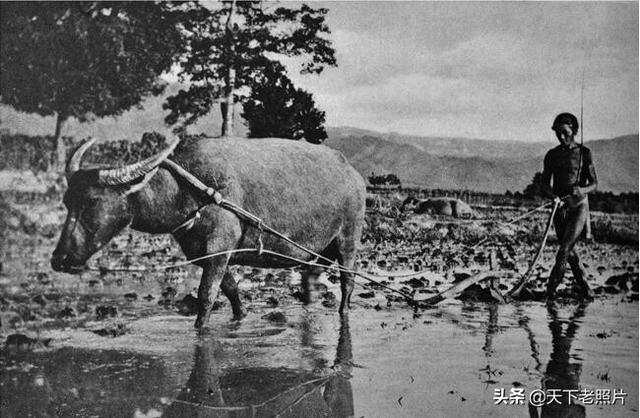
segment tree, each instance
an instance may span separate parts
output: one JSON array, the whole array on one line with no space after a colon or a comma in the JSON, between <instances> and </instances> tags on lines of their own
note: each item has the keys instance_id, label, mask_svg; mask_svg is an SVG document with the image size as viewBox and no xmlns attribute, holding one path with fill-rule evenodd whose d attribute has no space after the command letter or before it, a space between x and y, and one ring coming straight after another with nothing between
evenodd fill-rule
<instances>
[{"instance_id":1,"label":"tree","mask_svg":"<svg viewBox=\"0 0 640 418\"><path fill-rule=\"evenodd\" d=\"M531 183L524 189L523 194L529 198L544 197L541 186L542 182L542 172L536 172L533 178Z\"/></svg>"},{"instance_id":2,"label":"tree","mask_svg":"<svg viewBox=\"0 0 640 418\"><path fill-rule=\"evenodd\" d=\"M249 136L255 138L273 137L288 138L297 140L303 138L310 142L318 144L323 142L328 137L323 125L325 121L325 113L316 108L311 94L301 89L296 89L291 81L285 74L284 68L280 65L275 65L262 71L264 72L251 84L251 93L248 99L244 104L242 116L247 122L249 129Z\"/></svg>"},{"instance_id":3,"label":"tree","mask_svg":"<svg viewBox=\"0 0 640 418\"><path fill-rule=\"evenodd\" d=\"M399 178L395 174L391 173L384 175L376 175L372 172L368 179L369 183L373 186L396 186L401 187L401 182Z\"/></svg>"},{"instance_id":4,"label":"tree","mask_svg":"<svg viewBox=\"0 0 640 418\"><path fill-rule=\"evenodd\" d=\"M162 73L169 70L182 45L181 29L176 25L179 9L170 3L132 2L12 2L0 4L0 101L20 111L47 116L56 115L55 137L59 167L65 162L65 150L60 135L63 125L72 116L83 122L92 118L118 115L141 102L145 96L160 94L166 85L157 78Z\"/></svg>"},{"instance_id":5,"label":"tree","mask_svg":"<svg viewBox=\"0 0 640 418\"><path fill-rule=\"evenodd\" d=\"M273 8L260 1L226 1L223 8L211 10L197 3L193 4L185 15L186 53L181 60L180 80L189 83L189 87L168 98L163 108L171 110L165 121L171 125L180 124L185 127L208 113L219 100L223 119L223 136L233 135L232 124L233 104L247 99L256 78L279 63L278 59L284 57L297 57L302 59L302 73L321 73L326 66L336 66L335 53L330 41L324 37L331 32L324 22L327 9L314 9L304 4L297 8L287 7Z\"/></svg>"}]
</instances>

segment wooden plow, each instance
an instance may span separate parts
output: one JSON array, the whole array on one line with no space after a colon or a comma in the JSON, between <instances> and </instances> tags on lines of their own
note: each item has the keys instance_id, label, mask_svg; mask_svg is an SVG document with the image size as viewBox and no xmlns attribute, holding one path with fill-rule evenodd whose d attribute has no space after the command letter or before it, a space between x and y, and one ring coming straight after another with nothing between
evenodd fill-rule
<instances>
[{"instance_id":1,"label":"wooden plow","mask_svg":"<svg viewBox=\"0 0 640 418\"><path fill-rule=\"evenodd\" d=\"M487 279L494 279L499 277L505 273L498 270L494 270L496 264L493 259L491 263L493 269L478 273L459 282L447 289L430 298L413 302L414 307L428 308L433 306L446 299L452 298L458 295L471 286ZM491 284L491 288L499 297L496 299L504 299L500 302L509 302L519 298L525 286L529 281L534 270L540 259L550 233L554 217L561 202L556 200L547 222L543 238L538 247L534 258L530 264L526 272L513 288L503 295Z\"/></svg>"}]
</instances>

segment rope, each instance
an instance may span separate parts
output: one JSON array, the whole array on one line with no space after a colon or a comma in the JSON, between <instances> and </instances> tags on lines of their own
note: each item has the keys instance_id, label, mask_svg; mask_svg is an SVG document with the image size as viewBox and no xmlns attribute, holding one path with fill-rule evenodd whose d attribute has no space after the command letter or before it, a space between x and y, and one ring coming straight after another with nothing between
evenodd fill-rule
<instances>
[{"instance_id":1,"label":"rope","mask_svg":"<svg viewBox=\"0 0 640 418\"><path fill-rule=\"evenodd\" d=\"M414 300L413 296L397 289L392 288L377 281L366 275L354 270L349 269L293 241L284 235L265 224L260 218L230 202L222 199L220 205L229 207L246 217L258 223L262 228L292 244L296 247L306 252L330 263L329 265L304 260L265 249L260 244L258 248L236 249L228 250L207 254L203 256L175 263L158 266L152 269L145 268L137 269L110 269L113 271L159 271L184 266L207 259L225 255L229 255L241 253L256 253L259 255L265 254L283 258L298 264L327 269L334 268L338 271L355 275L389 291L401 295L411 307L418 308L420 302ZM509 224L517 221L554 202L552 201L530 211L511 221ZM383 277L406 277L418 275L420 272L407 274L381 276L373 274L372 276ZM451 289L447 289L435 295L432 300L442 300L444 294L450 293ZM555 205L550 218L550 223L559 204L555 201ZM548 227L541 247L543 247L549 232ZM531 271L534 265L539 257L539 254L530 268ZM88 270L101 270L98 268L88 268ZM354 284L361 285L354 280Z\"/></svg>"},{"instance_id":2,"label":"rope","mask_svg":"<svg viewBox=\"0 0 640 418\"><path fill-rule=\"evenodd\" d=\"M262 219L230 201L223 199L219 192L209 187L183 168L167 158L162 164L171 168L199 190L211 198L218 205L229 210L238 216L244 217L255 224L259 231L258 244L257 248L249 249L236 249L207 254L200 257L166 265L159 266L152 270L163 270L188 265L196 262L215 257L240 253L254 252L260 255L266 254L286 259L295 263L325 269L334 268L341 272L360 277L376 285L402 296L411 307L418 308L418 303L411 295L378 282L370 277L355 270L350 269L324 256L297 243L278 231L265 224ZM262 242L262 230L264 230L282 239L297 248L319 259L329 263L328 265L304 260L264 249ZM503 225L507 226L514 223L547 206L553 202L548 202L522 215ZM176 231L186 226L191 227L203 206L197 210L195 214L172 231ZM372 275L379 277L406 277L418 275L422 272L414 272L416 273L395 275L390 274L384 275ZM148 269L133 269L127 268L118 271L151 271ZM434 298L441 297L452 289L448 289L437 294ZM556 201L551 220L559 204ZM475 244L472 248L476 247L487 239L486 238ZM102 269L90 268L88 270L100 270Z\"/></svg>"},{"instance_id":3,"label":"rope","mask_svg":"<svg viewBox=\"0 0 640 418\"><path fill-rule=\"evenodd\" d=\"M553 203L553 201L550 201L533 209L525 213L506 223L499 223L499 230L503 228L511 225L517 222L546 207ZM471 247L474 249L494 236L498 233L496 232L493 234L491 234L486 237L482 239Z\"/></svg>"},{"instance_id":4,"label":"rope","mask_svg":"<svg viewBox=\"0 0 640 418\"><path fill-rule=\"evenodd\" d=\"M550 205L555 203L555 200L551 200L546 203L531 210L522 215L521 215L506 223L499 223L499 229L495 232L482 239L472 246L470 248L474 249L481 244L486 242L494 236L503 228L511 225L527 217L535 212L540 210ZM567 195L560 198L561 201L566 199L570 197L570 195Z\"/></svg>"},{"instance_id":5,"label":"rope","mask_svg":"<svg viewBox=\"0 0 640 418\"><path fill-rule=\"evenodd\" d=\"M226 200L227 199L222 199L220 205L234 212L238 213L252 221L258 225L260 230L264 230L282 239L297 248L317 258L325 261L331 264L335 264L340 267L340 271L357 275L373 282L373 280L354 270L350 270L336 262L295 242L283 234L264 223L262 219L254 215L233 203ZM394 278L409 277L429 272L431 270L423 270L423 271L406 274L400 274L396 275L392 274L381 275L375 274L371 274L371 276L383 278L394 277ZM325 265L317 264L317 266L326 267ZM289 256L279 255L286 258ZM267 250L263 250L264 253L268 252Z\"/></svg>"},{"instance_id":6,"label":"rope","mask_svg":"<svg viewBox=\"0 0 640 418\"><path fill-rule=\"evenodd\" d=\"M313 390L327 382L334 376L339 374L336 372L332 372L329 376L308 380L290 388L258 404L253 404L245 406L212 406L202 403L198 403L180 399L174 399L171 403L178 403L195 407L214 412L215 411L227 411L231 412L238 411L251 411L255 412L256 409L263 407L269 403L285 394L287 394L301 388L312 385L316 386L312 390L308 390L303 394L292 402L286 405L282 410L285 410L294 406L298 403Z\"/></svg>"},{"instance_id":7,"label":"rope","mask_svg":"<svg viewBox=\"0 0 640 418\"><path fill-rule=\"evenodd\" d=\"M158 266L154 268L138 268L116 269L110 269L110 271L140 272L159 271L163 271L167 269L185 266L193 263L207 259L225 255L230 255L240 253L254 253L271 255L289 260L297 264L301 264L313 267L320 267L324 269L334 268L340 272L351 273L390 291L399 294L412 303L414 301L412 296L397 289L392 288L376 281L373 279L361 273L346 268L337 263L332 262L333 265L328 265L307 261L272 251L263 249L260 253L260 248L250 248L248 249L238 249L228 250L207 254L203 256L175 263ZM94 271L100 271L100 268L87 268L87 270Z\"/></svg>"},{"instance_id":8,"label":"rope","mask_svg":"<svg viewBox=\"0 0 640 418\"><path fill-rule=\"evenodd\" d=\"M547 223L544 235L537 252L534 258L527 271L523 277L516 286L513 287L511 291L508 292L507 296L512 297L516 296L520 293L524 286L528 281L543 252L547 239L550 233L551 228L555 214L560 205L560 201L555 201L555 203Z\"/></svg>"}]
</instances>

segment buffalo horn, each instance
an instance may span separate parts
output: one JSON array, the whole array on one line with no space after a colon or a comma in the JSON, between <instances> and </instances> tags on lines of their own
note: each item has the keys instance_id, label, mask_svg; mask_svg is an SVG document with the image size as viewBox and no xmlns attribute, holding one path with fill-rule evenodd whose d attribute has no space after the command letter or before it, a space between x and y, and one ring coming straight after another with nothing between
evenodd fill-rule
<instances>
[{"instance_id":1,"label":"buffalo horn","mask_svg":"<svg viewBox=\"0 0 640 418\"><path fill-rule=\"evenodd\" d=\"M74 173L80 169L82 158L85 152L93 145L96 140L95 138L91 138L82 143L75 151L71 157L68 161L66 167L66 174L68 178Z\"/></svg>"},{"instance_id":2,"label":"buffalo horn","mask_svg":"<svg viewBox=\"0 0 640 418\"><path fill-rule=\"evenodd\" d=\"M98 183L104 186L114 186L127 184L145 175L162 163L174 150L179 142L179 138L171 144L165 149L157 154L139 162L118 168L104 169L99 170L98 175Z\"/></svg>"}]
</instances>

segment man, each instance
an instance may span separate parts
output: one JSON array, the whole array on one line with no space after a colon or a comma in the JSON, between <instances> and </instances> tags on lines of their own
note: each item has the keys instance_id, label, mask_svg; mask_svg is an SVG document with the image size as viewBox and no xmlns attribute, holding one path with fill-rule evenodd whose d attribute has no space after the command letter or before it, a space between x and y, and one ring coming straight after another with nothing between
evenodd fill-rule
<instances>
[{"instance_id":1,"label":"man","mask_svg":"<svg viewBox=\"0 0 640 418\"><path fill-rule=\"evenodd\" d=\"M588 217L588 205L587 194L593 192L597 186L597 181L591 151L587 148L575 142L575 137L578 132L579 126L577 118L569 113L561 113L556 117L552 126L560 145L550 150L545 156L542 177L542 189L545 194L561 203L554 219L554 224L559 243L559 249L556 257L556 261L550 275L547 287L547 299L554 299L557 286L561 283L565 273L567 261L570 266L576 283L584 296L588 298L593 298L593 293L586 280L586 274L580 263L578 256L574 249L575 244L585 227Z\"/></svg>"}]
</instances>

